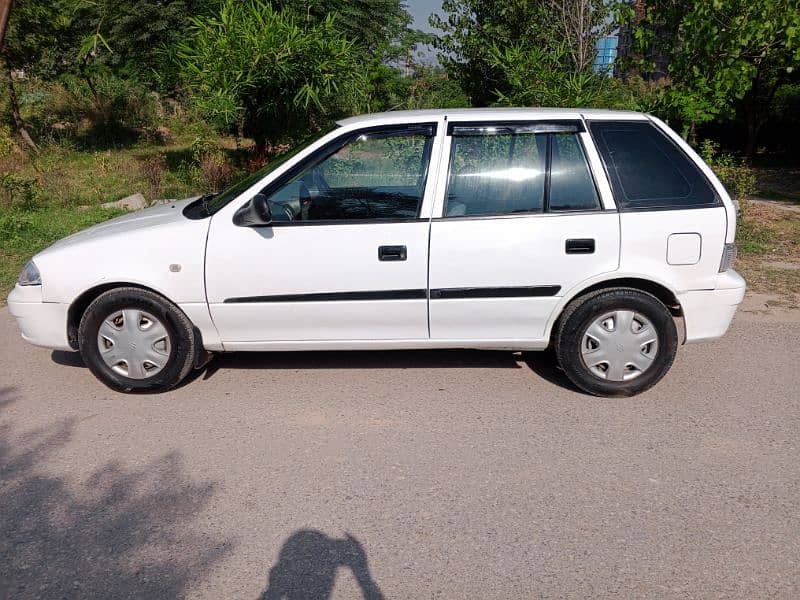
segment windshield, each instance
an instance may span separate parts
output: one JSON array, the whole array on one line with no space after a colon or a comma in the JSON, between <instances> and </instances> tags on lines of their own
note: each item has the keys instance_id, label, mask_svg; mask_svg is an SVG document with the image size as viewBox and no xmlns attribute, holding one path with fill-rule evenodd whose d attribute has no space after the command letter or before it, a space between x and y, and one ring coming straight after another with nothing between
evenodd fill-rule
<instances>
[{"instance_id":1,"label":"windshield","mask_svg":"<svg viewBox=\"0 0 800 600\"><path fill-rule=\"evenodd\" d=\"M337 124L325 129L309 134L288 150L275 156L269 163L221 193L217 194L205 194L195 202L188 206L184 213L188 218L203 218L213 215L250 187L322 137L337 128Z\"/></svg>"}]
</instances>

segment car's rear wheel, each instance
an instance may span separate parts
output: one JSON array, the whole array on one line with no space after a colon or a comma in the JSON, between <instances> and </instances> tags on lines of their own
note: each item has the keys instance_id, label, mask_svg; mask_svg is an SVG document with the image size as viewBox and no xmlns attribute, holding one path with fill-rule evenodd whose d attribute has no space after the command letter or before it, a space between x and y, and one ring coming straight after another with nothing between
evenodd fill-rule
<instances>
[{"instance_id":1,"label":"car's rear wheel","mask_svg":"<svg viewBox=\"0 0 800 600\"><path fill-rule=\"evenodd\" d=\"M168 390L185 378L192 368L196 349L196 341L191 322L180 309L157 294L143 289L126 287L110 290L97 297L88 307L82 317L78 332L80 350L83 360L95 376L112 389L123 392L155 392Z\"/></svg>"},{"instance_id":2,"label":"car's rear wheel","mask_svg":"<svg viewBox=\"0 0 800 600\"><path fill-rule=\"evenodd\" d=\"M649 389L665 375L673 363L678 343L677 327L668 308L653 295L632 288L614 288L591 293L576 300L564 311L555 341L556 354L563 371L576 386L589 393L604 396L631 396Z\"/></svg>"}]
</instances>

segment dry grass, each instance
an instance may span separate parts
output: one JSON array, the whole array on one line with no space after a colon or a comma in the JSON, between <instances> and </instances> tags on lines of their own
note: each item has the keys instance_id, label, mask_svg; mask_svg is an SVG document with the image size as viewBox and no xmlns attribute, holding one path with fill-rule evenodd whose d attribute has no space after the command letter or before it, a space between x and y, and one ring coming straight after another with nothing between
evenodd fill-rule
<instances>
[{"instance_id":1,"label":"dry grass","mask_svg":"<svg viewBox=\"0 0 800 600\"><path fill-rule=\"evenodd\" d=\"M736 267L747 280L749 289L754 291L778 296L777 303L785 306L800 307L800 206L787 201L752 199L743 203L743 215L737 235L737 241L740 248L740 255Z\"/></svg>"}]
</instances>

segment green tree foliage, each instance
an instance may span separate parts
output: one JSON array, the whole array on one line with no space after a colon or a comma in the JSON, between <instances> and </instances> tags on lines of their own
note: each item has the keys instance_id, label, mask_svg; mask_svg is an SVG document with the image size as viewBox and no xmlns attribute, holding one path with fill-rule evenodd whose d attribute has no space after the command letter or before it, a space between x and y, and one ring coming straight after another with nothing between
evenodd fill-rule
<instances>
[{"instance_id":1,"label":"green tree foliage","mask_svg":"<svg viewBox=\"0 0 800 600\"><path fill-rule=\"evenodd\" d=\"M321 24L327 17L335 17L338 29L350 40L358 40L361 46L368 51L374 52L388 41L398 39L408 28L410 17L402 2L394 0L276 0L273 4L277 9L281 9L295 17L298 21L313 25Z\"/></svg>"},{"instance_id":2,"label":"green tree foliage","mask_svg":"<svg viewBox=\"0 0 800 600\"><path fill-rule=\"evenodd\" d=\"M543 3L523 0L444 0L442 4L443 17L435 14L430 17L430 24L443 32L435 45L439 53L439 60L449 75L459 83L474 105L487 106L496 100L496 91L506 94L512 90L501 66L497 65L493 49L507 49L514 45L532 48L541 43L546 50L556 41L551 28L540 27L546 15Z\"/></svg>"},{"instance_id":3,"label":"green tree foliage","mask_svg":"<svg viewBox=\"0 0 800 600\"><path fill-rule=\"evenodd\" d=\"M617 4L603 0L445 0L443 4L444 18L434 15L430 19L431 25L442 30L443 34L436 44L440 60L449 74L459 83L475 105L484 106L493 103L562 106L603 104L609 81L593 71L596 42L612 28L611 14Z\"/></svg>"},{"instance_id":4,"label":"green tree foliage","mask_svg":"<svg viewBox=\"0 0 800 600\"><path fill-rule=\"evenodd\" d=\"M364 55L365 69L368 84L366 109L371 112L396 108L406 105L410 82L401 71L412 71L416 51L422 44L433 44L434 36L411 28L412 18L401 0L279 0L272 5L289 13L302 25L317 25L329 17L334 17L336 26L347 39L356 41Z\"/></svg>"},{"instance_id":5,"label":"green tree foliage","mask_svg":"<svg viewBox=\"0 0 800 600\"><path fill-rule=\"evenodd\" d=\"M59 61L63 59L64 44L62 40L68 29L69 21L62 6L57 2L42 2L38 0L14 0L2 49L2 56L9 68L52 77L57 71Z\"/></svg>"},{"instance_id":6,"label":"green tree foliage","mask_svg":"<svg viewBox=\"0 0 800 600\"><path fill-rule=\"evenodd\" d=\"M271 5L261 0L224 0L218 16L192 19L192 36L178 47L178 57L185 80L195 100L207 116L221 127L238 127L239 132L253 138L259 147L265 148L267 143L279 143L310 127L318 126L333 117L356 110L363 104L366 84L363 72L362 56L357 45L343 37L330 16L311 26L301 26L291 14L273 9Z\"/></svg>"},{"instance_id":7,"label":"green tree foliage","mask_svg":"<svg viewBox=\"0 0 800 600\"><path fill-rule=\"evenodd\" d=\"M743 113L748 129L747 155L752 156L755 152L758 134L769 114L777 91L800 63L800 0L716 0L704 2L691 2L687 0L655 0L649 3L643 18L634 28L636 46L640 56L662 55L669 66L670 87L668 94L669 104L683 124L685 134L690 134L696 125L718 118L732 115L738 106Z\"/></svg>"},{"instance_id":8,"label":"green tree foliage","mask_svg":"<svg viewBox=\"0 0 800 600\"><path fill-rule=\"evenodd\" d=\"M70 9L72 26L81 49L92 52L92 62L102 65L112 74L123 79L133 79L150 88L155 88L157 83L166 83L167 87L161 89L167 93L175 82L169 70L171 65L163 50L174 46L185 39L190 23L189 18L213 14L219 0L66 0L71 5Z\"/></svg>"}]
</instances>

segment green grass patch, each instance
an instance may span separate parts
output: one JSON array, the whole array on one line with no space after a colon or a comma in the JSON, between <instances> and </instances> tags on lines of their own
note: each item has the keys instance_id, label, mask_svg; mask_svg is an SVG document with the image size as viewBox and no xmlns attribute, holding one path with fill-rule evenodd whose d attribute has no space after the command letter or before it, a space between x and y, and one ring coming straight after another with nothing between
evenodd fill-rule
<instances>
[{"instance_id":1,"label":"green grass patch","mask_svg":"<svg viewBox=\"0 0 800 600\"><path fill-rule=\"evenodd\" d=\"M741 219L737 228L737 247L739 252L744 255L757 255L764 254L770 251L775 235L773 231L756 221L748 219Z\"/></svg>"}]
</instances>

